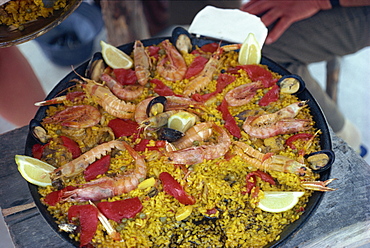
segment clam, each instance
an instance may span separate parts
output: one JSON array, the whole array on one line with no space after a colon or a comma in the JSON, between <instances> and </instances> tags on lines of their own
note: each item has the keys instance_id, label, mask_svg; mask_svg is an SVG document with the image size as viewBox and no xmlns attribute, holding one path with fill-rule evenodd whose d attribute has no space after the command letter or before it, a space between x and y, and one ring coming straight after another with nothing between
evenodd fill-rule
<instances>
[{"instance_id":1,"label":"clam","mask_svg":"<svg viewBox=\"0 0 370 248\"><path fill-rule=\"evenodd\" d=\"M185 135L181 132L177 130L165 127L163 128L161 128L158 133L159 137L161 140L165 140L171 143L176 141Z\"/></svg>"},{"instance_id":2,"label":"clam","mask_svg":"<svg viewBox=\"0 0 370 248\"><path fill-rule=\"evenodd\" d=\"M289 75L281 78L277 83L280 87L280 92L282 93L291 94L295 94L301 92L305 87L305 85L303 81L299 76L295 75Z\"/></svg>"},{"instance_id":3,"label":"clam","mask_svg":"<svg viewBox=\"0 0 370 248\"><path fill-rule=\"evenodd\" d=\"M50 138L50 137L45 129L38 120L34 119L32 119L29 125L29 131L33 138L39 143L46 144Z\"/></svg>"},{"instance_id":4,"label":"clam","mask_svg":"<svg viewBox=\"0 0 370 248\"><path fill-rule=\"evenodd\" d=\"M146 110L146 113L148 117L154 116L158 114L163 113L165 110L165 105L167 101L166 97L162 96L158 96L158 97L153 98L149 103Z\"/></svg>"},{"instance_id":5,"label":"clam","mask_svg":"<svg viewBox=\"0 0 370 248\"><path fill-rule=\"evenodd\" d=\"M306 155L306 159L311 169L316 172L321 172L327 170L331 166L334 161L334 156L335 158L334 152L330 150L320 150L322 151L315 152L308 155Z\"/></svg>"}]
</instances>

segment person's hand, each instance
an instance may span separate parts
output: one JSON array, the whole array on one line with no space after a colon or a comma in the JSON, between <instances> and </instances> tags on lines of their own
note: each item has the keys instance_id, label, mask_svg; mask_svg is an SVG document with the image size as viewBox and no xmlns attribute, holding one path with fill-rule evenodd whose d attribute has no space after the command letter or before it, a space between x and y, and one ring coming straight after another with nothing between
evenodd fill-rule
<instances>
[{"instance_id":1,"label":"person's hand","mask_svg":"<svg viewBox=\"0 0 370 248\"><path fill-rule=\"evenodd\" d=\"M292 24L297 21L305 19L311 17L319 11L325 9L330 9L331 7L330 2L325 0L294 1L268 0L251 0L251 1L241 6L241 10L248 12L248 13L261 16L261 20L265 25L267 27L274 23L276 23L270 31L266 40L266 44L270 44L276 41L285 31Z\"/></svg>"}]
</instances>

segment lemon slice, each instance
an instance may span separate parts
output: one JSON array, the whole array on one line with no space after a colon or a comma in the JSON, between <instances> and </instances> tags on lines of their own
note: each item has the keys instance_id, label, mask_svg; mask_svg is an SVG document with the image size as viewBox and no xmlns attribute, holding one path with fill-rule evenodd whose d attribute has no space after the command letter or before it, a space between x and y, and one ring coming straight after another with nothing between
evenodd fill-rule
<instances>
[{"instance_id":1,"label":"lemon slice","mask_svg":"<svg viewBox=\"0 0 370 248\"><path fill-rule=\"evenodd\" d=\"M104 42L105 41L100 41L100 44L102 48L102 55L107 65L114 69L120 69L118 68L128 69L132 67L133 65L133 61L130 56L125 53L119 49L111 45Z\"/></svg>"},{"instance_id":2,"label":"lemon slice","mask_svg":"<svg viewBox=\"0 0 370 248\"><path fill-rule=\"evenodd\" d=\"M184 133L185 132L191 127L195 124L196 120L196 116L195 115L185 111L181 111L171 116L168 121L168 128L171 128L179 131Z\"/></svg>"},{"instance_id":3,"label":"lemon slice","mask_svg":"<svg viewBox=\"0 0 370 248\"><path fill-rule=\"evenodd\" d=\"M265 211L274 213L283 212L288 210L294 207L298 202L300 197L304 195L304 192L275 192L269 191L271 192L264 192L264 198L261 199L258 205L259 208Z\"/></svg>"},{"instance_id":4,"label":"lemon slice","mask_svg":"<svg viewBox=\"0 0 370 248\"><path fill-rule=\"evenodd\" d=\"M253 33L249 33L246 39L242 45L239 52L238 62L242 65L257 64L259 64L261 60L261 48Z\"/></svg>"},{"instance_id":5,"label":"lemon slice","mask_svg":"<svg viewBox=\"0 0 370 248\"><path fill-rule=\"evenodd\" d=\"M18 165L18 169L24 179L33 184L44 187L51 185L51 180L49 174L50 173L55 170L55 167L47 163L32 157L21 155L15 155L15 161Z\"/></svg>"}]
</instances>

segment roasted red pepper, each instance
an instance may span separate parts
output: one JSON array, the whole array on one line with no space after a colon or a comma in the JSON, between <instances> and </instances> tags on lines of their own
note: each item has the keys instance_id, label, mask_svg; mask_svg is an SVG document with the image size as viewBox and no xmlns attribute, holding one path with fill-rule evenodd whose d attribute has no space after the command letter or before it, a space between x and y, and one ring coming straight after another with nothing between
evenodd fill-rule
<instances>
[{"instance_id":1,"label":"roasted red pepper","mask_svg":"<svg viewBox=\"0 0 370 248\"><path fill-rule=\"evenodd\" d=\"M134 150L137 151L145 151L146 149L149 150L159 150L157 149L165 147L166 142L163 140L161 140L155 141L155 145L153 146L149 146L150 140L148 139L142 139L139 143L134 146Z\"/></svg>"},{"instance_id":2,"label":"roasted red pepper","mask_svg":"<svg viewBox=\"0 0 370 248\"><path fill-rule=\"evenodd\" d=\"M205 65L208 61L209 60L202 56L197 56L189 66L186 72L185 77L187 79L188 79L199 74L203 69Z\"/></svg>"},{"instance_id":3,"label":"roasted red pepper","mask_svg":"<svg viewBox=\"0 0 370 248\"><path fill-rule=\"evenodd\" d=\"M280 90L279 86L276 84L274 85L273 85L271 89L260 99L258 104L261 106L266 106L273 102L275 102L279 100L279 96Z\"/></svg>"},{"instance_id":4,"label":"roasted red pepper","mask_svg":"<svg viewBox=\"0 0 370 248\"><path fill-rule=\"evenodd\" d=\"M133 218L141 211L143 207L141 202L139 198L135 197L136 198L131 198L123 200L120 200L112 202L99 202L97 205L98 208L106 217L115 221L118 223L124 218Z\"/></svg>"},{"instance_id":5,"label":"roasted red pepper","mask_svg":"<svg viewBox=\"0 0 370 248\"><path fill-rule=\"evenodd\" d=\"M230 113L228 109L228 104L225 99L224 99L220 105L219 105L218 109L222 114L223 119L225 122L225 128L234 136L238 138L241 138L241 134L239 126L237 125L235 120L233 116Z\"/></svg>"},{"instance_id":6,"label":"roasted red pepper","mask_svg":"<svg viewBox=\"0 0 370 248\"><path fill-rule=\"evenodd\" d=\"M63 145L72 153L72 158L74 159L80 156L81 154L81 150L78 144L73 140L65 136L60 136L62 140Z\"/></svg>"},{"instance_id":7,"label":"roasted red pepper","mask_svg":"<svg viewBox=\"0 0 370 248\"><path fill-rule=\"evenodd\" d=\"M96 232L97 227L98 223L98 209L95 207L91 205L87 204L88 205L73 205L69 208L68 213L68 219L70 223L74 217L78 217L81 229L80 234L80 247L82 247L90 243Z\"/></svg>"},{"instance_id":8,"label":"roasted red pepper","mask_svg":"<svg viewBox=\"0 0 370 248\"><path fill-rule=\"evenodd\" d=\"M300 133L296 134L290 137L286 140L285 144L291 148L292 149L296 149L296 146L292 143L295 142L297 140L301 139L302 140L306 140L304 141L310 140L313 136L312 134L306 133Z\"/></svg>"},{"instance_id":9,"label":"roasted red pepper","mask_svg":"<svg viewBox=\"0 0 370 248\"><path fill-rule=\"evenodd\" d=\"M121 119L117 118L110 121L109 120L108 127L110 127L113 131L113 132L116 138L122 137L126 136L124 137L130 136L138 132L139 125L135 121L128 119Z\"/></svg>"},{"instance_id":10,"label":"roasted red pepper","mask_svg":"<svg viewBox=\"0 0 370 248\"><path fill-rule=\"evenodd\" d=\"M160 47L156 46L149 46L148 49L149 56L151 56L157 59L158 59L159 55L158 53L160 49Z\"/></svg>"},{"instance_id":11,"label":"roasted red pepper","mask_svg":"<svg viewBox=\"0 0 370 248\"><path fill-rule=\"evenodd\" d=\"M184 190L182 186L167 172L163 172L159 175L159 179L161 180L163 187L164 191L175 198L176 199L181 203L185 205L192 205L196 202L193 196L188 195Z\"/></svg>"},{"instance_id":12,"label":"roasted red pepper","mask_svg":"<svg viewBox=\"0 0 370 248\"><path fill-rule=\"evenodd\" d=\"M210 43L206 44L199 48L203 51L206 52L213 53L218 49L219 45L219 43L213 42L215 43Z\"/></svg>"},{"instance_id":13,"label":"roasted red pepper","mask_svg":"<svg viewBox=\"0 0 370 248\"><path fill-rule=\"evenodd\" d=\"M91 164L87 167L83 173L84 173L84 177L86 181L89 181L94 179L99 175L104 174L109 170L110 164L110 160L111 156L109 155L107 155L105 156Z\"/></svg>"},{"instance_id":14,"label":"roasted red pepper","mask_svg":"<svg viewBox=\"0 0 370 248\"><path fill-rule=\"evenodd\" d=\"M276 183L274 179L268 174L262 171L258 170L257 170L247 174L246 179L247 184L246 185L246 193L248 193L249 194L253 188L254 187L256 187L256 178L257 176L261 178L262 180L271 184L271 185L275 185Z\"/></svg>"},{"instance_id":15,"label":"roasted red pepper","mask_svg":"<svg viewBox=\"0 0 370 248\"><path fill-rule=\"evenodd\" d=\"M156 85L154 89L154 90L158 95L163 96L172 96L176 94L166 85L160 80L158 79L153 79L149 81Z\"/></svg>"},{"instance_id":16,"label":"roasted red pepper","mask_svg":"<svg viewBox=\"0 0 370 248\"><path fill-rule=\"evenodd\" d=\"M68 186L60 190L56 191L54 191L50 193L45 196L44 201L45 203L51 206L55 206L61 199L62 194L66 191L70 191L76 189L77 187L72 186Z\"/></svg>"},{"instance_id":17,"label":"roasted red pepper","mask_svg":"<svg viewBox=\"0 0 370 248\"><path fill-rule=\"evenodd\" d=\"M42 145L38 143L34 145L33 144L32 151L32 155L34 158L41 159L43 154L43 152L45 148L48 144Z\"/></svg>"},{"instance_id":18,"label":"roasted red pepper","mask_svg":"<svg viewBox=\"0 0 370 248\"><path fill-rule=\"evenodd\" d=\"M114 69L113 72L115 76L117 81L122 85L132 85L136 83L137 79L135 71L131 69L126 69L121 68L117 69Z\"/></svg>"},{"instance_id":19,"label":"roasted red pepper","mask_svg":"<svg viewBox=\"0 0 370 248\"><path fill-rule=\"evenodd\" d=\"M227 73L238 74L240 69L242 69L247 72L248 75L251 80L255 82L260 81L264 86L266 88L272 87L278 80L279 79L274 79L272 73L266 69L260 66L256 65L240 65L233 68L230 68L226 71L229 72Z\"/></svg>"},{"instance_id":20,"label":"roasted red pepper","mask_svg":"<svg viewBox=\"0 0 370 248\"><path fill-rule=\"evenodd\" d=\"M206 101L217 94L222 92L225 87L231 83L235 81L236 77L232 75L228 74L220 74L217 80L216 89L214 92L202 95L201 95L197 93L192 95L192 98L197 101L200 102Z\"/></svg>"}]
</instances>

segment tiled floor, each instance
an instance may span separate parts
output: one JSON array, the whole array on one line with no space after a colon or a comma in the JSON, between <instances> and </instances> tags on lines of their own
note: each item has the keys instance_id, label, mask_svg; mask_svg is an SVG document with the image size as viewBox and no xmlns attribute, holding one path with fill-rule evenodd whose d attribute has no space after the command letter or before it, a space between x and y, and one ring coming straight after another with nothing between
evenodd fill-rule
<instances>
[{"instance_id":1,"label":"tiled floor","mask_svg":"<svg viewBox=\"0 0 370 248\"><path fill-rule=\"evenodd\" d=\"M368 113L368 106L370 106L370 79L368 71L370 67L370 48L366 48L355 54L347 56L342 59L339 88L339 105L346 117L352 121L361 131L363 142L370 149L370 116ZM46 94L65 76L71 71L71 67L63 67L52 64L44 55L35 41L31 41L24 44L18 45L31 64L43 86ZM316 63L310 66L310 70L320 83L324 86L326 72L324 63ZM4 229L1 217L0 220L0 248L7 248L12 246L8 236ZM0 134L16 128L8 123L0 117ZM367 156L366 161L370 164L370 156ZM100 50L97 44L93 50ZM105 37L103 32L102 36Z\"/></svg>"}]
</instances>

